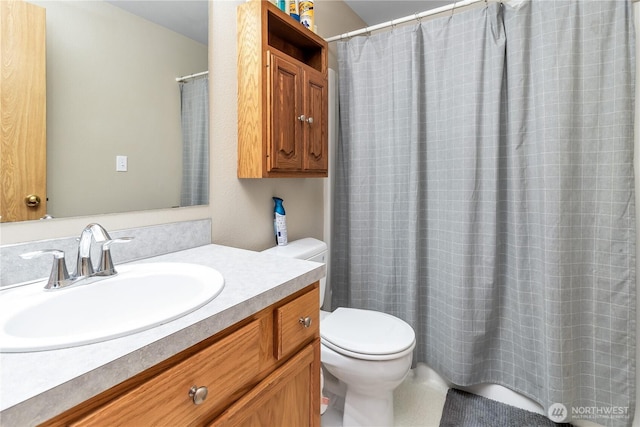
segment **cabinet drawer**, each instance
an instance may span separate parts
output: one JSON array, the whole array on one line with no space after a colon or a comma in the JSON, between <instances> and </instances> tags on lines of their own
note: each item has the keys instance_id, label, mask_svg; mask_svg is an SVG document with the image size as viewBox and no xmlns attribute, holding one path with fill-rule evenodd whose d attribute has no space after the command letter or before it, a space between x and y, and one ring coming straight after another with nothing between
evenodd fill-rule
<instances>
[{"instance_id":1,"label":"cabinet drawer","mask_svg":"<svg viewBox=\"0 0 640 427\"><path fill-rule=\"evenodd\" d=\"M314 337L318 336L319 330L319 291L316 286L314 289L306 293L275 310L274 333L275 342L274 349L276 359L279 359L289 354Z\"/></svg>"},{"instance_id":2,"label":"cabinet drawer","mask_svg":"<svg viewBox=\"0 0 640 427\"><path fill-rule=\"evenodd\" d=\"M151 425L184 425L202 423L214 412L228 406L233 394L252 382L259 375L260 325L258 321L254 321L245 327L213 344L164 372L110 402L72 424L74 426L117 426L128 425L132 426ZM196 406L188 393L192 386L207 387L208 395L204 402Z\"/></svg>"}]
</instances>

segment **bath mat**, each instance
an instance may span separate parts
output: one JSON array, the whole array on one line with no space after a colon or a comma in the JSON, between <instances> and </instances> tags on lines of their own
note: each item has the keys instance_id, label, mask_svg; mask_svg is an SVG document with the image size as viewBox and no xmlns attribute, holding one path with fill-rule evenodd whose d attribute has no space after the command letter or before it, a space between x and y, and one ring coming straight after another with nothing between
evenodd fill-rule
<instances>
[{"instance_id":1,"label":"bath mat","mask_svg":"<svg viewBox=\"0 0 640 427\"><path fill-rule=\"evenodd\" d=\"M572 427L567 423L554 423L545 416L499 402L470 393L455 389L449 389L444 406L441 420L440 427L494 427L498 426L505 427Z\"/></svg>"}]
</instances>

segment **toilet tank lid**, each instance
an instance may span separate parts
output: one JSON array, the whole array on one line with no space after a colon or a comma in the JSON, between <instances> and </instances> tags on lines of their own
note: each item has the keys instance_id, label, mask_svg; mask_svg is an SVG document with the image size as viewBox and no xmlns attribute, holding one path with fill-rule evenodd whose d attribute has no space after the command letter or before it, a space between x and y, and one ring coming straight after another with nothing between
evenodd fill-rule
<instances>
[{"instance_id":1,"label":"toilet tank lid","mask_svg":"<svg viewBox=\"0 0 640 427\"><path fill-rule=\"evenodd\" d=\"M317 255L327 251L327 247L326 243L314 238L305 238L293 241L283 246L279 245L265 250L263 252L291 258L304 259L306 260L312 258Z\"/></svg>"}]
</instances>

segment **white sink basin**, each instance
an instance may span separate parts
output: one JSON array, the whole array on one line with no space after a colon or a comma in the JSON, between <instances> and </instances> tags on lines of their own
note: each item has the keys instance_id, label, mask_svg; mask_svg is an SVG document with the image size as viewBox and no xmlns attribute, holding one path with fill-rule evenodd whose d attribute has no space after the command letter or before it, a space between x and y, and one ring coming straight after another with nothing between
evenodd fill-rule
<instances>
[{"instance_id":1,"label":"white sink basin","mask_svg":"<svg viewBox=\"0 0 640 427\"><path fill-rule=\"evenodd\" d=\"M0 352L25 352L58 349L103 341L127 335L154 327L185 315L203 306L216 297L224 288L224 279L217 270L199 265L183 263L145 263L116 266L119 275L100 281L51 291L43 290L45 282L36 283L0 292Z\"/></svg>"}]
</instances>

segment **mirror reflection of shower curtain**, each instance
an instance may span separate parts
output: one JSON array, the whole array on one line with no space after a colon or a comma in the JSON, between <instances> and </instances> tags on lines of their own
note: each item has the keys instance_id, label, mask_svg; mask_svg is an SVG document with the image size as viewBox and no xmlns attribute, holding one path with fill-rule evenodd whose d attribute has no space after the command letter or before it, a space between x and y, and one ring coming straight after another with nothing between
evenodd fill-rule
<instances>
[{"instance_id":1,"label":"mirror reflection of shower curtain","mask_svg":"<svg viewBox=\"0 0 640 427\"><path fill-rule=\"evenodd\" d=\"M181 198L181 206L205 205L209 203L209 110L208 87L208 77L204 77L179 83L181 99L181 118L183 141L183 164Z\"/></svg>"}]
</instances>

